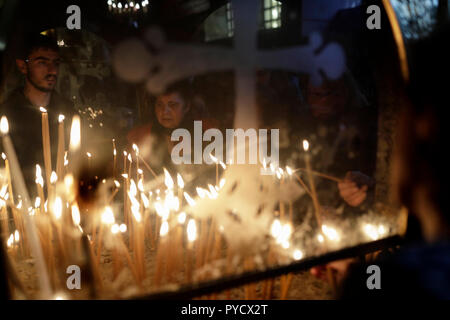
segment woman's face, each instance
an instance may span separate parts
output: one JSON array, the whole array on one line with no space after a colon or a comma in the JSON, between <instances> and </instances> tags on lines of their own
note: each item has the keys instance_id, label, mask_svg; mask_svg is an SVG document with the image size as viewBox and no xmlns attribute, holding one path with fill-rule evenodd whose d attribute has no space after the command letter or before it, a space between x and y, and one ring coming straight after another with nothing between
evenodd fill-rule
<instances>
[{"instance_id":1,"label":"woman's face","mask_svg":"<svg viewBox=\"0 0 450 320\"><path fill-rule=\"evenodd\" d=\"M184 100L179 93L175 92L161 95L157 98L155 106L155 112L158 122L164 127L170 129L177 128L181 123L183 119L189 108Z\"/></svg>"}]
</instances>

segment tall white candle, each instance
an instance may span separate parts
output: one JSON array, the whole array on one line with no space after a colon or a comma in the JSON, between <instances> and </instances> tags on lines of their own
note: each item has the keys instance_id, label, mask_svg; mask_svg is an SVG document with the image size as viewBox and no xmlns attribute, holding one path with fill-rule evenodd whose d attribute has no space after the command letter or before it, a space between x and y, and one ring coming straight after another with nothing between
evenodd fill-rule
<instances>
[{"instance_id":1,"label":"tall white candle","mask_svg":"<svg viewBox=\"0 0 450 320\"><path fill-rule=\"evenodd\" d=\"M24 217L25 223L25 230L27 234L32 253L36 261L36 265L42 298L46 299L51 297L51 289L46 267L43 256L42 250L37 232L36 226L34 222L26 212L26 211L31 205L23 176L10 136L8 135L9 129L8 119L3 115L0 121L0 129L2 137L3 146L8 159L9 159L12 176L17 193L21 196L23 203L23 207L25 211L21 211Z\"/></svg>"}]
</instances>

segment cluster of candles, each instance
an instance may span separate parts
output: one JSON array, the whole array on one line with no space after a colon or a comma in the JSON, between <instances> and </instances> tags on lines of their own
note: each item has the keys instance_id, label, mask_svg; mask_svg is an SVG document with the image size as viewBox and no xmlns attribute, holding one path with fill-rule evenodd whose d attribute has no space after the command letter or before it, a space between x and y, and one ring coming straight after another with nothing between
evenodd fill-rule
<instances>
[{"instance_id":1,"label":"cluster of candles","mask_svg":"<svg viewBox=\"0 0 450 320\"><path fill-rule=\"evenodd\" d=\"M80 156L81 132L80 118L76 115L72 121L69 150L64 145L64 116L59 116L58 145L56 171L52 171L50 141L47 110L41 108L45 178L40 166L36 165L36 195L33 206L30 200L8 131L7 119L2 117L0 125L3 137L6 183L0 188L0 207L3 234L10 234L7 216L7 207L11 208L16 230L7 238L7 248L15 259L19 249L23 257L34 256L42 298L52 297L52 292L63 288L57 278L65 276L64 267L84 256L89 260L95 288L99 290L103 288L101 257L106 249L110 252L112 259L112 280L117 279L123 270L125 260L137 287L143 291L145 279L151 279L152 288L159 289L163 284L182 283L205 280L214 274L201 272L202 268L215 261L225 261L226 273L232 273L233 252L226 244L223 227L213 219L198 219L185 212L195 211L196 202L201 198L217 199L226 182L224 178L220 179L219 166L225 171L228 166L211 155L216 167L216 183L205 188L196 187L197 197L192 197L184 190L185 184L179 172L175 178L164 168L164 183L157 189L145 190L144 173L141 163L157 178L156 174L140 155L138 145L133 145L132 152L123 151L123 173L118 176L116 144L113 139L113 190L108 196L97 203L94 209L85 209L76 201L76 169L86 158ZM300 260L306 255L301 248L293 248L291 240L294 229L292 202L288 203L290 215L286 216L285 204L281 200L270 230L273 240L267 258L267 265L272 265L289 256L291 260ZM309 144L305 139L303 146L306 154L305 161L309 187L296 172L301 169L281 168L263 161L263 170L269 170L280 182L280 186L293 176L312 198L319 230L318 239L325 249L331 242L340 242L341 235L336 229L322 222L320 216L320 206L315 189L310 162L308 150ZM362 229L372 241L378 239L388 233L384 225L364 224ZM292 279L292 273L281 277L281 297L286 298ZM263 281L263 297L271 299L273 280ZM246 298L256 298L255 284L245 286ZM244 261L244 269L254 270L254 257L246 257ZM119 206L113 201L122 187L123 190L123 205ZM153 278L149 276L150 265L154 265ZM153 252L152 264L145 256ZM91 166L92 154L88 153L88 166ZM18 196L13 196L13 180ZM83 236L87 239L87 247L83 245ZM120 175L122 182L115 180ZM89 219L90 225L83 222ZM284 251L281 258L280 249Z\"/></svg>"},{"instance_id":2,"label":"cluster of candles","mask_svg":"<svg viewBox=\"0 0 450 320\"><path fill-rule=\"evenodd\" d=\"M147 14L149 2L148 0L141 1L132 2L134 1L124 1L108 0L107 2L109 11L110 11L114 13L133 13L141 11Z\"/></svg>"}]
</instances>

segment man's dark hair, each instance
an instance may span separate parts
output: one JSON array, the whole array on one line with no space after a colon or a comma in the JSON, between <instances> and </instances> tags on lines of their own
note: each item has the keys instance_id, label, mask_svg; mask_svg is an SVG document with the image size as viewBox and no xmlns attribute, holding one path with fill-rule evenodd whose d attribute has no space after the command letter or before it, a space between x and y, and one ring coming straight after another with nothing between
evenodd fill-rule
<instances>
[{"instance_id":1,"label":"man's dark hair","mask_svg":"<svg viewBox=\"0 0 450 320\"><path fill-rule=\"evenodd\" d=\"M56 41L57 40L52 37L47 36L40 34L36 35L30 35L26 37L24 44L21 50L18 58L25 60L29 57L32 52L40 48L49 49L55 51L60 51Z\"/></svg>"}]
</instances>

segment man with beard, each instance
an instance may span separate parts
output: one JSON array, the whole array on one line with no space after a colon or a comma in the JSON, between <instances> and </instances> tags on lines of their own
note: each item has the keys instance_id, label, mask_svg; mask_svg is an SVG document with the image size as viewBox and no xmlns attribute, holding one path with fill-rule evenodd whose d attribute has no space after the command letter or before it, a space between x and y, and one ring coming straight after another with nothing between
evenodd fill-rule
<instances>
[{"instance_id":1,"label":"man with beard","mask_svg":"<svg viewBox=\"0 0 450 320\"><path fill-rule=\"evenodd\" d=\"M56 163L58 117L61 113L69 124L75 109L70 101L62 97L55 91L61 60L58 47L55 40L47 36L39 35L29 38L19 56L16 60L16 64L20 72L24 77L24 86L14 90L0 107L0 115L4 115L8 118L10 134L14 143L19 161L24 172L25 178L28 182L34 181L35 171L35 165L40 164L43 168L42 135L41 112L40 107L45 108L48 113L52 151L52 164Z\"/></svg>"}]
</instances>

